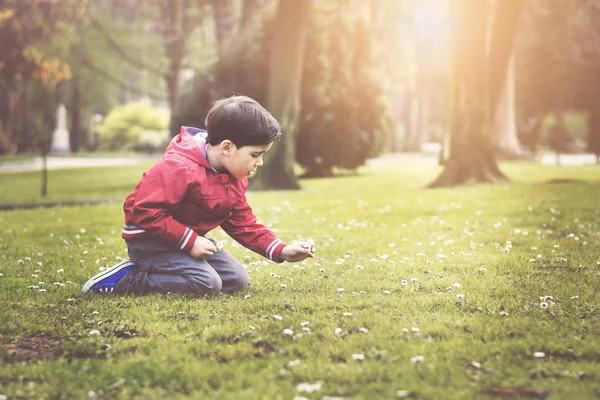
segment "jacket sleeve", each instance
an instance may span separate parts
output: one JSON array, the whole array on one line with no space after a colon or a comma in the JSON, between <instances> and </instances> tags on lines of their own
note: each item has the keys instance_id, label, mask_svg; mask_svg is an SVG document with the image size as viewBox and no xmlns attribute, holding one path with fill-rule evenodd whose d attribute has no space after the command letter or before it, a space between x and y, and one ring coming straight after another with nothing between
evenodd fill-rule
<instances>
[{"instance_id":1,"label":"jacket sleeve","mask_svg":"<svg viewBox=\"0 0 600 400\"><path fill-rule=\"evenodd\" d=\"M126 208L129 208L131 221L154 237L158 238L167 244L186 252L190 251L198 235L195 231L175 220L172 215L184 198L192 180L189 168L183 161L175 158L161 160L145 173L135 189L135 195L132 200L133 204L126 204Z\"/></svg>"},{"instance_id":2,"label":"jacket sleeve","mask_svg":"<svg viewBox=\"0 0 600 400\"><path fill-rule=\"evenodd\" d=\"M233 238L245 247L275 262L280 263L279 256L286 244L277 238L273 232L262 224L258 223L256 218L244 195L241 199L235 204L231 214L227 220L220 225L222 229Z\"/></svg>"}]
</instances>

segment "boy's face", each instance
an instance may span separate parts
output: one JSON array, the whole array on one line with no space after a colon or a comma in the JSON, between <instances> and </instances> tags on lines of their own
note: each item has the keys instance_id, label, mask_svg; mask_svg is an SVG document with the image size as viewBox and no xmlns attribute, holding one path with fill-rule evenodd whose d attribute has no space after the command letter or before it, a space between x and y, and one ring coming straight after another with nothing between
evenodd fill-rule
<instances>
[{"instance_id":1,"label":"boy's face","mask_svg":"<svg viewBox=\"0 0 600 400\"><path fill-rule=\"evenodd\" d=\"M246 146L239 148L232 144L226 154L222 162L223 166L227 169L230 174L239 179L248 178L259 166L263 165L263 155L272 147L272 143L262 145Z\"/></svg>"}]
</instances>

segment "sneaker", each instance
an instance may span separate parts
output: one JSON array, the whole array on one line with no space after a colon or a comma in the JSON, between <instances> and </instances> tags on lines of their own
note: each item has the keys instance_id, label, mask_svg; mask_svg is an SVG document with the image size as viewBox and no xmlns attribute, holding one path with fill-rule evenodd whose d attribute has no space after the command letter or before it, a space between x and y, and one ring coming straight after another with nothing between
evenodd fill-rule
<instances>
[{"instance_id":1,"label":"sneaker","mask_svg":"<svg viewBox=\"0 0 600 400\"><path fill-rule=\"evenodd\" d=\"M105 270L91 278L83 285L82 292L96 292L109 293L114 292L117 282L135 268L132 260L126 259L109 269Z\"/></svg>"}]
</instances>

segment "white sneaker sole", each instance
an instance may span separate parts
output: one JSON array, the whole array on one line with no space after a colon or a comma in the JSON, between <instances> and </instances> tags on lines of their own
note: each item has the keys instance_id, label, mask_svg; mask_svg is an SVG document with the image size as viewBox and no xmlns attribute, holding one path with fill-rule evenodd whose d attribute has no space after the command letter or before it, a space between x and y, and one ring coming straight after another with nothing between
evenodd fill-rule
<instances>
[{"instance_id":1,"label":"white sneaker sole","mask_svg":"<svg viewBox=\"0 0 600 400\"><path fill-rule=\"evenodd\" d=\"M82 290L83 293L89 292L92 286L99 282L103 279L127 267L134 265L132 260L127 259L114 266L104 271L103 271L91 278L83 285Z\"/></svg>"}]
</instances>

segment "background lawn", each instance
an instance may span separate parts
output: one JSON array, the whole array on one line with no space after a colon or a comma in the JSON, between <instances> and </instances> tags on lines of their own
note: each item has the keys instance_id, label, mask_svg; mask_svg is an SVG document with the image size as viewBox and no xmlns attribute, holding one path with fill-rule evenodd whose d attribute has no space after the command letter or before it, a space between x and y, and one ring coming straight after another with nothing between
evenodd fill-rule
<instances>
[{"instance_id":1,"label":"background lawn","mask_svg":"<svg viewBox=\"0 0 600 400\"><path fill-rule=\"evenodd\" d=\"M94 398L119 399L210 398L229 399L356 398L483 399L503 388L540 398L565 399L597 398L600 394L600 218L600 167L559 168L517 162L500 166L513 180L513 184L430 190L422 189L439 171L437 166L388 163L365 166L358 176L302 181L303 191L249 193L249 200L260 220L272 227L284 241L312 238L317 246L317 258L302 263L276 265L226 239L224 246L247 266L252 280L249 291L203 299L188 295L125 296L81 294L80 287L89 277L127 255L120 235L123 219L122 204L0 212L0 394L8 398ZM50 171L49 201L124 199L149 164L136 166ZM39 201L39 173L0 174L0 204ZM212 237L225 241L219 230Z\"/></svg>"}]
</instances>

